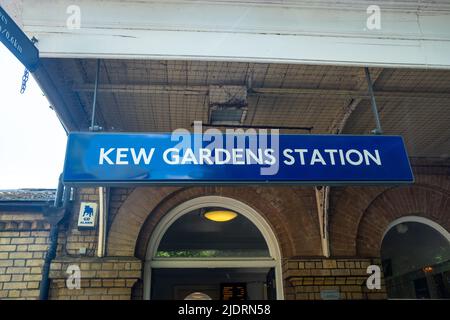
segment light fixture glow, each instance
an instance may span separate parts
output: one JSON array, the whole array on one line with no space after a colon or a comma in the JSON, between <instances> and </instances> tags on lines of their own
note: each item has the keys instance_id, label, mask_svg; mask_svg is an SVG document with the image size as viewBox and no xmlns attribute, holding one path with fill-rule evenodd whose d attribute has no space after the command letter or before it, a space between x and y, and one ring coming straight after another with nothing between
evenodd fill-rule
<instances>
[{"instance_id":1,"label":"light fixture glow","mask_svg":"<svg viewBox=\"0 0 450 320\"><path fill-rule=\"evenodd\" d=\"M425 273L429 273L433 272L433 268L431 266L427 266L423 268L423 270Z\"/></svg>"},{"instance_id":2,"label":"light fixture glow","mask_svg":"<svg viewBox=\"0 0 450 320\"><path fill-rule=\"evenodd\" d=\"M232 211L224 210L213 210L215 211L210 211L204 214L205 218L206 218L212 221L219 222L224 222L232 220L237 217L237 213L236 213Z\"/></svg>"}]
</instances>

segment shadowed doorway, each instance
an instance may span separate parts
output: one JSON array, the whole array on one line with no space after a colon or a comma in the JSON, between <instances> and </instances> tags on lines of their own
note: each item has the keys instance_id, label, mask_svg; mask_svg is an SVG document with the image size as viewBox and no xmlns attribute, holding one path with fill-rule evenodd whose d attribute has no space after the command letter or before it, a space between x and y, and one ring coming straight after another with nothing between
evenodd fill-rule
<instances>
[{"instance_id":1,"label":"shadowed doorway","mask_svg":"<svg viewBox=\"0 0 450 320\"><path fill-rule=\"evenodd\" d=\"M441 234L434 226L436 225L430 221L423 219L423 222L406 220L392 226L385 235L382 243L381 254L388 297L398 299L433 299L450 298L450 244L447 237L448 233L443 229Z\"/></svg>"}]
</instances>

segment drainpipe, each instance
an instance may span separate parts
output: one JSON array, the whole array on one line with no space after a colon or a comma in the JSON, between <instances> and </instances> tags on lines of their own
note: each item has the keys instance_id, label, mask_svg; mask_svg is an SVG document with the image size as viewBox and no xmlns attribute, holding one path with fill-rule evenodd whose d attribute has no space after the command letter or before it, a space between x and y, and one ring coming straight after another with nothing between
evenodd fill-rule
<instances>
[{"instance_id":1,"label":"drainpipe","mask_svg":"<svg viewBox=\"0 0 450 320\"><path fill-rule=\"evenodd\" d=\"M53 206L49 206L47 209L47 213L50 218L51 227L50 234L50 242L49 247L45 256L44 263L42 269L42 278L40 284L39 300L48 300L49 292L50 281L49 277L51 261L55 258L56 254L58 235L59 225L66 217L68 212L67 208L67 204L70 198L70 188L64 188L62 181L62 175L60 175L54 203Z\"/></svg>"}]
</instances>

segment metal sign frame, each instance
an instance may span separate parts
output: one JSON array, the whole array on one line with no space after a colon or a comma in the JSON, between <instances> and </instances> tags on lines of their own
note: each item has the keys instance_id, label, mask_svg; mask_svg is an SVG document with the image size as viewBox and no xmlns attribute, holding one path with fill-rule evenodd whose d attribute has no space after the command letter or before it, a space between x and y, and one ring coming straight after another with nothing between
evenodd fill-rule
<instances>
[{"instance_id":1,"label":"metal sign frame","mask_svg":"<svg viewBox=\"0 0 450 320\"><path fill-rule=\"evenodd\" d=\"M356 168L359 172L352 172L352 168L343 166L331 168L321 167L324 172L314 175L314 170L320 171L319 164L312 166L307 164L302 167L304 178L296 171L296 167L292 166L288 168L281 166L281 174L269 175L256 175L256 167L247 164L243 170L243 165L229 164L225 171L217 172L224 169L223 166L202 164L169 165L162 160L160 152L169 145L174 145L178 143L170 141L170 133L156 133L152 134L132 133L100 133L84 132L69 134L64 167L63 180L66 185L89 186L157 185L161 185L260 184L311 185L387 185L409 184L415 182L411 167L402 138L398 136L370 135L363 136L353 135L280 135L280 150L285 150L286 143L291 144L299 139L310 140L309 145L314 144L310 141L326 141L325 145L340 146L336 141L344 141L346 148L353 143L363 141L365 146L370 146L373 142L383 149L385 167L365 176L361 168ZM152 144L158 150L148 164L111 165L107 163L101 166L98 162L101 144L107 147L117 146L121 147L142 146L143 142ZM326 177L327 174L334 179L310 179L310 177ZM365 171L375 170L378 168L370 168ZM381 146L386 141L386 146ZM277 159L280 164L282 159Z\"/></svg>"}]
</instances>

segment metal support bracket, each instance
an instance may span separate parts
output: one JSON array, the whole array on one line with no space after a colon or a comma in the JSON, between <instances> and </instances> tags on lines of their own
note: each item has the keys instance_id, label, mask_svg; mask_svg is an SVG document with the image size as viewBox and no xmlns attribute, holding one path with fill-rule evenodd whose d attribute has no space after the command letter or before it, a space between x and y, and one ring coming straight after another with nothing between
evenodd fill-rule
<instances>
[{"instance_id":1,"label":"metal support bracket","mask_svg":"<svg viewBox=\"0 0 450 320\"><path fill-rule=\"evenodd\" d=\"M328 227L329 211L329 204L330 186L315 186L315 191L320 229L322 252L325 257L330 257L330 247Z\"/></svg>"},{"instance_id":2,"label":"metal support bracket","mask_svg":"<svg viewBox=\"0 0 450 320\"><path fill-rule=\"evenodd\" d=\"M96 64L96 75L94 89L93 104L92 108L91 125L89 128L90 131L101 131L102 127L95 125L96 107L97 98L98 86L99 77L100 65L100 59L97 59Z\"/></svg>"},{"instance_id":3,"label":"metal support bracket","mask_svg":"<svg viewBox=\"0 0 450 320\"><path fill-rule=\"evenodd\" d=\"M368 89L371 101L371 105L373 114L375 119L376 127L377 128L372 131L372 133L377 134L382 134L383 132L381 125L381 124L378 111L374 93L373 90L373 85L368 67L365 67L365 72L366 78L368 85Z\"/></svg>"}]
</instances>

